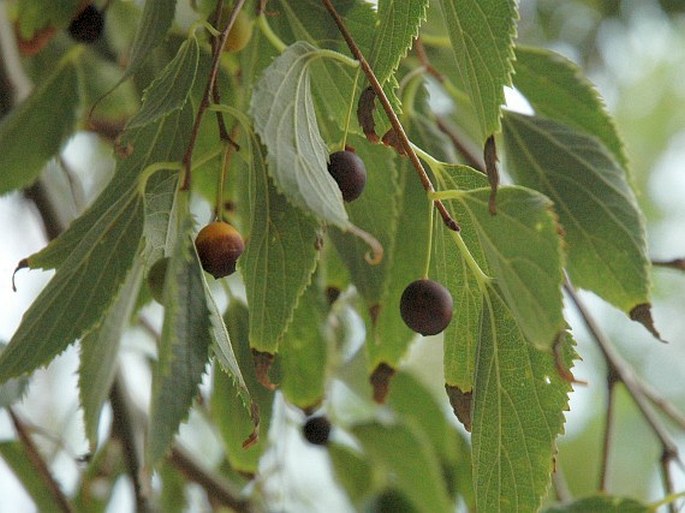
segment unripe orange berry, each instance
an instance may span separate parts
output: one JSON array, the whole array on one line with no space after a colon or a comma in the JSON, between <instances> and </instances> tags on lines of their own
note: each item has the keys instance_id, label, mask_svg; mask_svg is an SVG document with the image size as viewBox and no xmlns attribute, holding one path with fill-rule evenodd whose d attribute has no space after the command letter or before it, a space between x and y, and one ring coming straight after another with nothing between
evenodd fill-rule
<instances>
[{"instance_id":1,"label":"unripe orange berry","mask_svg":"<svg viewBox=\"0 0 685 513\"><path fill-rule=\"evenodd\" d=\"M203 269L212 275L216 279L227 276L235 272L237 260L243 252L245 248L243 240L239 232L231 225L225 222L217 221L209 224L202 228L195 239L195 244Z\"/></svg>"},{"instance_id":2,"label":"unripe orange berry","mask_svg":"<svg viewBox=\"0 0 685 513\"><path fill-rule=\"evenodd\" d=\"M239 52L247 45L251 38L253 29L253 21L242 9L238 14L235 21L228 34L226 42L223 49L226 52Z\"/></svg>"}]
</instances>

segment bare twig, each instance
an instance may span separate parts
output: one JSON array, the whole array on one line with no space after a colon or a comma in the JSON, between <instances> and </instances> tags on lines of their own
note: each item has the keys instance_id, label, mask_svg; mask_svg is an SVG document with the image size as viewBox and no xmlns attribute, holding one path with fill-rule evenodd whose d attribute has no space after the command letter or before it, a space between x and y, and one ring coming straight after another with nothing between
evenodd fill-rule
<instances>
[{"instance_id":1,"label":"bare twig","mask_svg":"<svg viewBox=\"0 0 685 513\"><path fill-rule=\"evenodd\" d=\"M608 471L614 420L614 414L616 383L617 382L616 375L610 364L606 380L607 384L606 413L605 421L602 444L602 454L600 462L599 481L598 491L605 492L607 489Z\"/></svg>"},{"instance_id":2,"label":"bare twig","mask_svg":"<svg viewBox=\"0 0 685 513\"><path fill-rule=\"evenodd\" d=\"M399 141L401 148L410 160L426 192L434 192L434 188L430 178L423 167L407 136L401 123L376 76L335 8L329 0L322 0L323 4L333 19L346 42L348 47L363 71L381 104ZM434 202L447 228L459 232L459 226L440 200Z\"/></svg>"},{"instance_id":3,"label":"bare twig","mask_svg":"<svg viewBox=\"0 0 685 513\"><path fill-rule=\"evenodd\" d=\"M197 112L191 133L190 139L182 160L184 168L184 176L181 190L189 190L191 181L191 165L192 155L199 132L200 125L204 114L210 104L210 100L213 96L213 91L216 85L216 81L218 74L222 49L225 46L230 30L235 22L239 12L242 8L246 0L237 0L228 18L226 26L222 31L220 37L213 50L212 65L209 77L200 103Z\"/></svg>"},{"instance_id":4,"label":"bare twig","mask_svg":"<svg viewBox=\"0 0 685 513\"><path fill-rule=\"evenodd\" d=\"M73 507L52 475L46 463L33 442L23 422L15 411L10 406L7 410L11 419L18 437L23 446L29 460L35 469L39 477L43 482L53 497L61 512L66 513L75 513Z\"/></svg>"},{"instance_id":5,"label":"bare twig","mask_svg":"<svg viewBox=\"0 0 685 513\"><path fill-rule=\"evenodd\" d=\"M592 337L602 352L610 372L615 373L615 380L623 383L641 414L660 443L662 450L661 464L665 490L668 495L674 493L671 469L671 463L679 460L677 445L652 408L649 396L645 392L645 388L630 365L626 363L618 353L611 342L596 322L585 305L576 292L569 280L567 280L564 288L581 316ZM671 513L676 513L676 505L672 503L668 507Z\"/></svg>"},{"instance_id":6,"label":"bare twig","mask_svg":"<svg viewBox=\"0 0 685 513\"><path fill-rule=\"evenodd\" d=\"M229 482L215 475L206 469L187 452L187 451L177 444L173 447L168 459L170 463L182 472L186 478L200 485L207 493L209 497L239 513L250 513L254 511L249 500L240 496L240 492Z\"/></svg>"},{"instance_id":7,"label":"bare twig","mask_svg":"<svg viewBox=\"0 0 685 513\"><path fill-rule=\"evenodd\" d=\"M678 258L671 260L653 260L652 263L653 266L663 267L670 268L682 271L685 271L685 258Z\"/></svg>"}]
</instances>

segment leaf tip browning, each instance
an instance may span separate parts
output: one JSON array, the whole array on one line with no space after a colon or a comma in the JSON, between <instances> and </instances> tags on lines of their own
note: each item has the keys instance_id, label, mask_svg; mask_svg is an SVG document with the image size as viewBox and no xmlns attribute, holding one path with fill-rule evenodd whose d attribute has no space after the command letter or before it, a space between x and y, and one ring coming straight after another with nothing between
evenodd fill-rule
<instances>
[{"instance_id":1,"label":"leaf tip browning","mask_svg":"<svg viewBox=\"0 0 685 513\"><path fill-rule=\"evenodd\" d=\"M269 372L273 364L275 357L275 355L271 353L258 351L254 349L252 351L256 377L259 383L263 385L268 390L272 391L276 389L277 385L271 382Z\"/></svg>"},{"instance_id":2,"label":"leaf tip browning","mask_svg":"<svg viewBox=\"0 0 685 513\"><path fill-rule=\"evenodd\" d=\"M628 313L631 320L636 321L643 325L656 339L663 343L667 343L667 341L661 338L659 331L657 330L651 314L651 303L643 303L636 306Z\"/></svg>"},{"instance_id":3,"label":"leaf tip browning","mask_svg":"<svg viewBox=\"0 0 685 513\"><path fill-rule=\"evenodd\" d=\"M29 263L28 258L23 258L25 259L20 260L12 275L12 288L13 292L17 292L17 290L15 282L15 277L17 272L22 269L27 268L29 267Z\"/></svg>"},{"instance_id":4,"label":"leaf tip browning","mask_svg":"<svg viewBox=\"0 0 685 513\"><path fill-rule=\"evenodd\" d=\"M382 361L371 374L369 380L373 389L373 397L374 401L380 404L384 403L388 395L390 382L396 371L394 368Z\"/></svg>"},{"instance_id":5,"label":"leaf tip browning","mask_svg":"<svg viewBox=\"0 0 685 513\"><path fill-rule=\"evenodd\" d=\"M499 183L499 172L497 164L499 159L498 159L494 136L494 134L488 137L484 146L484 159L486 172L491 189L488 204L489 211L491 215L496 215L496 196Z\"/></svg>"},{"instance_id":6,"label":"leaf tip browning","mask_svg":"<svg viewBox=\"0 0 685 513\"><path fill-rule=\"evenodd\" d=\"M472 432L472 399L473 393L472 391L464 392L457 386L445 384L445 389L454 413L459 421L462 423L467 432Z\"/></svg>"}]
</instances>

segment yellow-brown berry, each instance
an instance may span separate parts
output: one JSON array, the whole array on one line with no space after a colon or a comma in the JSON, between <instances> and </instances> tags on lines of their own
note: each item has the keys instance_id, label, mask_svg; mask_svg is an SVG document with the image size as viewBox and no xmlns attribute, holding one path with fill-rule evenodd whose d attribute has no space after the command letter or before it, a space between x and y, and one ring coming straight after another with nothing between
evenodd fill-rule
<instances>
[{"instance_id":1,"label":"yellow-brown berry","mask_svg":"<svg viewBox=\"0 0 685 513\"><path fill-rule=\"evenodd\" d=\"M209 273L217 279L227 276L235 272L236 268L236 262L245 249L244 242L239 232L231 225L225 222L217 221L209 224L202 228L195 239L195 244L203 269Z\"/></svg>"},{"instance_id":2,"label":"yellow-brown berry","mask_svg":"<svg viewBox=\"0 0 685 513\"><path fill-rule=\"evenodd\" d=\"M231 52L235 53L241 51L248 43L252 37L253 25L253 21L242 9L238 14L235 21L228 34L226 42L223 48L224 52Z\"/></svg>"}]
</instances>

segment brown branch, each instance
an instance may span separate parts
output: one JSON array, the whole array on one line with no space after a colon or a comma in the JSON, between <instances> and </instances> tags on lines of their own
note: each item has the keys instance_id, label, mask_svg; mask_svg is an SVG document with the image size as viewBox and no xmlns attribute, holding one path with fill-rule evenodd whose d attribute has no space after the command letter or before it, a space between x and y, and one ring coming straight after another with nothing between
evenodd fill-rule
<instances>
[{"instance_id":1,"label":"brown branch","mask_svg":"<svg viewBox=\"0 0 685 513\"><path fill-rule=\"evenodd\" d=\"M564 288L583 320L589 332L600 349L609 368L609 373L614 372L616 380L624 384L633 401L661 445L662 451L661 464L665 490L668 496L674 493L671 465L674 461L679 461L678 449L675 442L653 410L650 403L650 399L641 381L635 374L631 366L625 362L616 350L607 336L596 322L568 279L567 278ZM669 507L670 513L675 513L676 507L672 502Z\"/></svg>"},{"instance_id":2,"label":"brown branch","mask_svg":"<svg viewBox=\"0 0 685 513\"><path fill-rule=\"evenodd\" d=\"M191 133L190 139L182 160L184 171L184 176L181 190L189 190L191 182L191 167L192 155L199 132L200 125L205 112L210 104L210 99L213 95L213 91L215 87L219 69L222 50L226 43L230 30L233 26L240 10L245 2L245 0L237 0L228 18L227 24L222 31L220 37L213 50L212 65L210 73L196 116Z\"/></svg>"},{"instance_id":3,"label":"brown branch","mask_svg":"<svg viewBox=\"0 0 685 513\"><path fill-rule=\"evenodd\" d=\"M651 265L655 266L669 268L678 270L685 271L685 258L679 258L671 260L653 260Z\"/></svg>"},{"instance_id":4,"label":"brown branch","mask_svg":"<svg viewBox=\"0 0 685 513\"><path fill-rule=\"evenodd\" d=\"M363 71L381 104L388 118L404 152L409 158L426 192L434 192L435 190L431 181L412 146L401 123L373 71L335 8L329 0L322 0L325 7L333 19L346 42L348 47ZM435 200L434 203L447 227L452 230L459 231L459 226L440 200Z\"/></svg>"},{"instance_id":5,"label":"brown branch","mask_svg":"<svg viewBox=\"0 0 685 513\"><path fill-rule=\"evenodd\" d=\"M207 493L209 497L214 499L221 504L227 506L238 513L250 513L254 511L250 502L245 498L240 497L240 492L229 482L214 474L193 458L187 451L177 444L173 448L168 458L169 462L175 467L182 472L187 479L200 485Z\"/></svg>"},{"instance_id":6,"label":"brown branch","mask_svg":"<svg viewBox=\"0 0 685 513\"><path fill-rule=\"evenodd\" d=\"M23 422L15 411L11 407L7 409L18 437L23 446L28 459L47 488L58 506L61 512L66 513L75 513L73 507L52 475L46 463L33 442Z\"/></svg>"}]
</instances>

